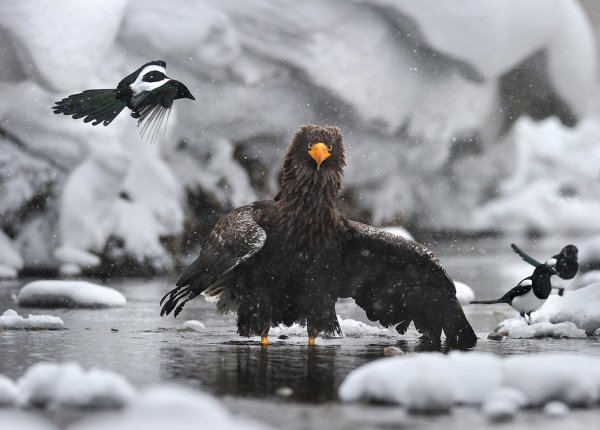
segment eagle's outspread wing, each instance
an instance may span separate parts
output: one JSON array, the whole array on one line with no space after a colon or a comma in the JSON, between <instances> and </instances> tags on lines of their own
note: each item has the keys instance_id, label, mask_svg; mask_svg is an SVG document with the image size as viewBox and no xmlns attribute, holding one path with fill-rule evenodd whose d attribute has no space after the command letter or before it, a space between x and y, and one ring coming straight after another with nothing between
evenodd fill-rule
<instances>
[{"instance_id":1,"label":"eagle's outspread wing","mask_svg":"<svg viewBox=\"0 0 600 430\"><path fill-rule=\"evenodd\" d=\"M168 314L174 310L175 317L187 302L221 281L224 277L242 263L250 258L262 248L266 240L267 234L256 222L254 217L258 204L241 207L230 212L219 220L203 244L198 258L186 269L177 282L175 288L165 295L161 301L162 308L161 315Z\"/></svg>"},{"instance_id":2,"label":"eagle's outspread wing","mask_svg":"<svg viewBox=\"0 0 600 430\"><path fill-rule=\"evenodd\" d=\"M385 326L395 326L398 333L404 333L412 320L418 330L433 340L438 340L443 329L450 346L469 347L476 343L476 336L466 318L457 298L454 284L433 253L421 244L361 223L349 220L342 244L342 253L344 268L342 297L352 297L360 307L365 310L369 319L380 323Z\"/></svg>"}]
</instances>

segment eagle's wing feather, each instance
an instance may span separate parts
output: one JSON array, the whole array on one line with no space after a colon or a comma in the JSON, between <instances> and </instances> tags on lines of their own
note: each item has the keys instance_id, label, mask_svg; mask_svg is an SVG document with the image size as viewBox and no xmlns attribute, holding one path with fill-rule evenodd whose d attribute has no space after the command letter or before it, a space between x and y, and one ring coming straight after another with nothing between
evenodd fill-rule
<instances>
[{"instance_id":1,"label":"eagle's wing feather","mask_svg":"<svg viewBox=\"0 0 600 430\"><path fill-rule=\"evenodd\" d=\"M344 272L342 279L343 290L341 296L354 298L357 304L365 310L369 319L378 321L385 326L395 326L400 333L405 332L412 320L416 328L433 340L439 339L442 329L445 333L449 344L453 346L470 347L476 343L476 336L467 320L457 299L454 284L435 256L421 244L361 223L349 221L342 245Z\"/></svg>"},{"instance_id":2,"label":"eagle's wing feather","mask_svg":"<svg viewBox=\"0 0 600 430\"><path fill-rule=\"evenodd\" d=\"M224 277L243 262L249 259L263 247L267 237L266 233L255 220L256 205L249 205L235 209L220 219L210 233L202 246L199 257L185 270L176 284L177 286L163 297L161 304L167 299L162 308L161 315L168 314L174 310L175 317L180 312L186 302L196 297L206 290L222 281Z\"/></svg>"}]
</instances>

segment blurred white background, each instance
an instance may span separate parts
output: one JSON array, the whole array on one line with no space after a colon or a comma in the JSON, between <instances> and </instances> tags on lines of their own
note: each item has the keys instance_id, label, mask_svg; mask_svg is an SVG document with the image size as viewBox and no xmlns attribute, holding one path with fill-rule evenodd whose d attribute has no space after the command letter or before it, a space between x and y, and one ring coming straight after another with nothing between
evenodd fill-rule
<instances>
[{"instance_id":1,"label":"blurred white background","mask_svg":"<svg viewBox=\"0 0 600 430\"><path fill-rule=\"evenodd\" d=\"M598 32L600 28L600 4L593 1L557 0L419 0L398 2L393 0L283 0L168 2L161 0L32 0L0 3L0 265L0 277L16 276L19 270L59 269L68 275L109 266L159 272L171 270L179 257L200 244L202 234L229 208L276 195L279 169L289 140L302 123L339 125L345 137L348 164L340 207L351 217L379 225L402 225L413 231L475 233L497 231L518 234L598 234L600 230L600 107L598 103ZM122 113L109 127L95 126L51 113L54 101L85 89L115 87L118 81L147 61L165 59L169 76L185 83L198 100L176 102L166 135L157 143L142 142L133 119Z\"/></svg>"}]
</instances>

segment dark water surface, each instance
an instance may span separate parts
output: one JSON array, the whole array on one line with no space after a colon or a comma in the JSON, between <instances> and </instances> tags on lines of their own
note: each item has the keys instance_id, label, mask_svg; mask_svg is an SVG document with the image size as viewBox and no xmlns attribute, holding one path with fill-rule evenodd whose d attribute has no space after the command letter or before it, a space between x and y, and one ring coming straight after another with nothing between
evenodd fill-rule
<instances>
[{"instance_id":1,"label":"dark water surface","mask_svg":"<svg viewBox=\"0 0 600 430\"><path fill-rule=\"evenodd\" d=\"M217 314L213 305L200 299L189 303L177 319L159 316L158 300L174 283L168 279L144 280L126 279L113 281L109 285L123 293L129 302L125 307L99 310L83 309L39 309L21 308L14 303L14 296L25 281L0 282L0 313L11 308L22 314L50 314L64 319L66 331L0 331L0 372L16 380L30 366L39 361L77 361L85 367L95 366L110 369L123 375L137 387L169 380L217 394L235 411L261 419L281 428L385 428L434 426L457 427L463 421L486 425L485 420L472 410L459 409L454 414L440 418L407 416L401 408L361 405L342 405L337 402L337 389L344 378L352 369L382 356L385 346L396 346L407 351L419 351L421 347L416 331L404 336L319 339L316 347L308 348L304 337L294 337L280 341L274 335L268 348L262 348L256 339L241 338L235 334L235 317ZM498 250L498 242L445 244L439 257L455 279L471 285L479 298L495 297L517 283L530 269L507 249ZM467 314L480 339L474 350L489 351L502 355L544 352L575 353L600 357L600 342L598 338L578 339L533 339L494 341L486 339L487 334L503 319L514 316L514 312L506 305L464 307ZM338 303L338 312L342 317L367 321L363 311L349 300ZM600 420L598 411L582 411L569 415L564 424L577 425ZM546 418L538 413L523 414L513 425L525 425L528 418L547 426ZM197 332L184 328L182 323L192 319L205 323L206 331ZM281 397L282 387L291 395Z\"/></svg>"}]
</instances>

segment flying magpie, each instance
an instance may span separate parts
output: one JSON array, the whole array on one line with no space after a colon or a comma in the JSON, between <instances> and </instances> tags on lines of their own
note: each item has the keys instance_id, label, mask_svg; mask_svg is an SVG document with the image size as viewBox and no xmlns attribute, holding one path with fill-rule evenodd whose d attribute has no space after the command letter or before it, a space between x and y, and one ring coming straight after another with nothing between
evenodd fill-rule
<instances>
[{"instance_id":1,"label":"flying magpie","mask_svg":"<svg viewBox=\"0 0 600 430\"><path fill-rule=\"evenodd\" d=\"M559 253L553 256L544 263L538 261L523 251L516 244L511 244L512 249L516 253L526 262L536 267L542 264L546 264L549 265L555 269L559 277L563 279L572 279L577 273L579 268L578 261L578 248L574 245L570 244L565 246ZM564 288L557 287L559 291L559 295L563 296Z\"/></svg>"},{"instance_id":2,"label":"flying magpie","mask_svg":"<svg viewBox=\"0 0 600 430\"><path fill-rule=\"evenodd\" d=\"M71 115L74 119L84 118L84 123L92 122L93 127L101 123L105 126L109 125L126 106L130 109L132 117L138 119L138 126L142 125L141 132L142 136L150 133L152 140L156 137L156 133L162 123L168 116L174 100L182 98L195 99L186 86L180 82L169 78L166 74L166 61L156 60L145 64L119 82L116 89L94 89L71 95L55 103L53 110L55 114Z\"/></svg>"},{"instance_id":3,"label":"flying magpie","mask_svg":"<svg viewBox=\"0 0 600 430\"><path fill-rule=\"evenodd\" d=\"M523 318L527 315L526 321L531 324L531 318L530 314L540 308L549 297L552 287L550 281L551 276L557 274L556 270L548 264L540 264L534 270L532 275L524 279L500 298L496 300L480 301L472 301L471 304L484 304L507 303L520 313Z\"/></svg>"}]
</instances>

